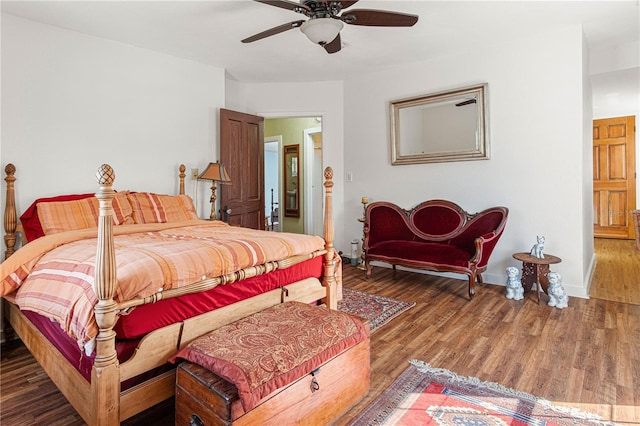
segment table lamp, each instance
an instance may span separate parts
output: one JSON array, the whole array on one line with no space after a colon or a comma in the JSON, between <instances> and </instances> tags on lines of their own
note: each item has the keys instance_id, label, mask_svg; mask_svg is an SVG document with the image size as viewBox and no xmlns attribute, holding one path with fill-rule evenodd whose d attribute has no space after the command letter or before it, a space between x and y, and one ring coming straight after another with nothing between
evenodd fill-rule
<instances>
[{"instance_id":1,"label":"table lamp","mask_svg":"<svg viewBox=\"0 0 640 426\"><path fill-rule=\"evenodd\" d=\"M211 207L210 220L215 220L216 218L215 208L216 194L216 182L220 182L222 184L230 184L231 182L230 178L225 169L222 163L216 162L210 162L204 171L198 176L198 180L208 180L212 181L211 189L212 193L210 199Z\"/></svg>"}]
</instances>

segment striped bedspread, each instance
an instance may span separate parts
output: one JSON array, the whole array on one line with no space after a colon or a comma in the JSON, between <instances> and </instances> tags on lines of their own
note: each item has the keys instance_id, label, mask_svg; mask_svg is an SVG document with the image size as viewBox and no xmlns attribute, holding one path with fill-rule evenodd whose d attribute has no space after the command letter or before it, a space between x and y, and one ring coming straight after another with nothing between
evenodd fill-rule
<instances>
[{"instance_id":1,"label":"striped bedspread","mask_svg":"<svg viewBox=\"0 0 640 426\"><path fill-rule=\"evenodd\" d=\"M116 253L117 288L116 301L124 301L148 296L162 290L183 287L206 278L215 277L270 261L282 260L292 256L310 253L324 248L324 241L321 237L287 233L269 232L229 226L221 221L187 221L189 222L119 226L114 228L114 241ZM96 228L45 236L26 245L0 265L0 295L10 297L21 309L35 311L57 322L82 347L98 334L93 312L97 298L93 289L96 248Z\"/></svg>"}]
</instances>

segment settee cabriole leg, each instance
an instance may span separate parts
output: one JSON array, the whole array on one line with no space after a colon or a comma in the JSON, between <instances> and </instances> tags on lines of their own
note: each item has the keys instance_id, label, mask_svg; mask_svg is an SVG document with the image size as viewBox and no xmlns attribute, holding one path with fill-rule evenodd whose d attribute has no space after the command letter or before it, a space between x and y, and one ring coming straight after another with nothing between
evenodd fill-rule
<instances>
[{"instance_id":1,"label":"settee cabriole leg","mask_svg":"<svg viewBox=\"0 0 640 426\"><path fill-rule=\"evenodd\" d=\"M469 298L470 302L472 300L475 294L475 288L476 274L473 274L469 276L469 289L468 287Z\"/></svg>"},{"instance_id":2,"label":"settee cabriole leg","mask_svg":"<svg viewBox=\"0 0 640 426\"><path fill-rule=\"evenodd\" d=\"M372 272L372 268L370 264L369 260L365 260L365 280L368 280L370 277Z\"/></svg>"}]
</instances>

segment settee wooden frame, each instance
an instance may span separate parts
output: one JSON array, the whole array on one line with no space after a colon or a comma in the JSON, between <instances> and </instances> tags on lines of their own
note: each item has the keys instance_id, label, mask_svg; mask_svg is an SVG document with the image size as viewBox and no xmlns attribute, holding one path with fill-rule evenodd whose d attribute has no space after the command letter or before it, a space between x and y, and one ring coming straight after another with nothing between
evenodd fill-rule
<instances>
[{"instance_id":1,"label":"settee wooden frame","mask_svg":"<svg viewBox=\"0 0 640 426\"><path fill-rule=\"evenodd\" d=\"M113 209L111 204L116 192L111 188L116 176L110 166L102 165L97 174L99 188L96 194L100 207L94 289L98 298L94 313L99 330L96 340L96 355L89 383L21 312L17 306L7 302L7 316L12 328L55 384L88 425L115 425L172 396L175 388L175 368L126 390L120 391L123 381L166 364L168 358L195 338L220 326L284 301L295 300L307 303L324 298L327 308L337 309L337 291L332 204L333 170L328 166L324 172L325 182L324 229L325 249L307 256L298 256L278 262L270 262L216 278L208 279L180 289L165 291L144 299L117 302L113 299L116 288L115 254L112 221ZM216 310L155 330L143 338L130 359L119 364L116 353L114 324L118 310L160 300L203 291L221 285L263 274L318 256L324 256L322 283L315 279L306 279L287 285L285 290L274 290ZM6 195L4 218L5 259L14 253L19 230L15 202L15 165L9 164L5 167ZM180 194L184 194L185 165L180 165Z\"/></svg>"}]
</instances>

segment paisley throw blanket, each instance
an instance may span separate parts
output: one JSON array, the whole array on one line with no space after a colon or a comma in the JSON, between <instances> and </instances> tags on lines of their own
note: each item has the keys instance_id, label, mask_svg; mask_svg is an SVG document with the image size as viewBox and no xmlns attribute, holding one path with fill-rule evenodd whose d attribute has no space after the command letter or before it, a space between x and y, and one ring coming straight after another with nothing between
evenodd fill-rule
<instances>
[{"instance_id":1,"label":"paisley throw blanket","mask_svg":"<svg viewBox=\"0 0 640 426\"><path fill-rule=\"evenodd\" d=\"M245 412L254 408L262 399L276 390L308 374L327 361L349 348L369 338L367 330L361 321L350 315L337 311L296 302L286 302L261 311L217 329L196 339L174 356L170 361L175 362L182 358L202 366L230 382L236 385L241 403Z\"/></svg>"}]
</instances>

